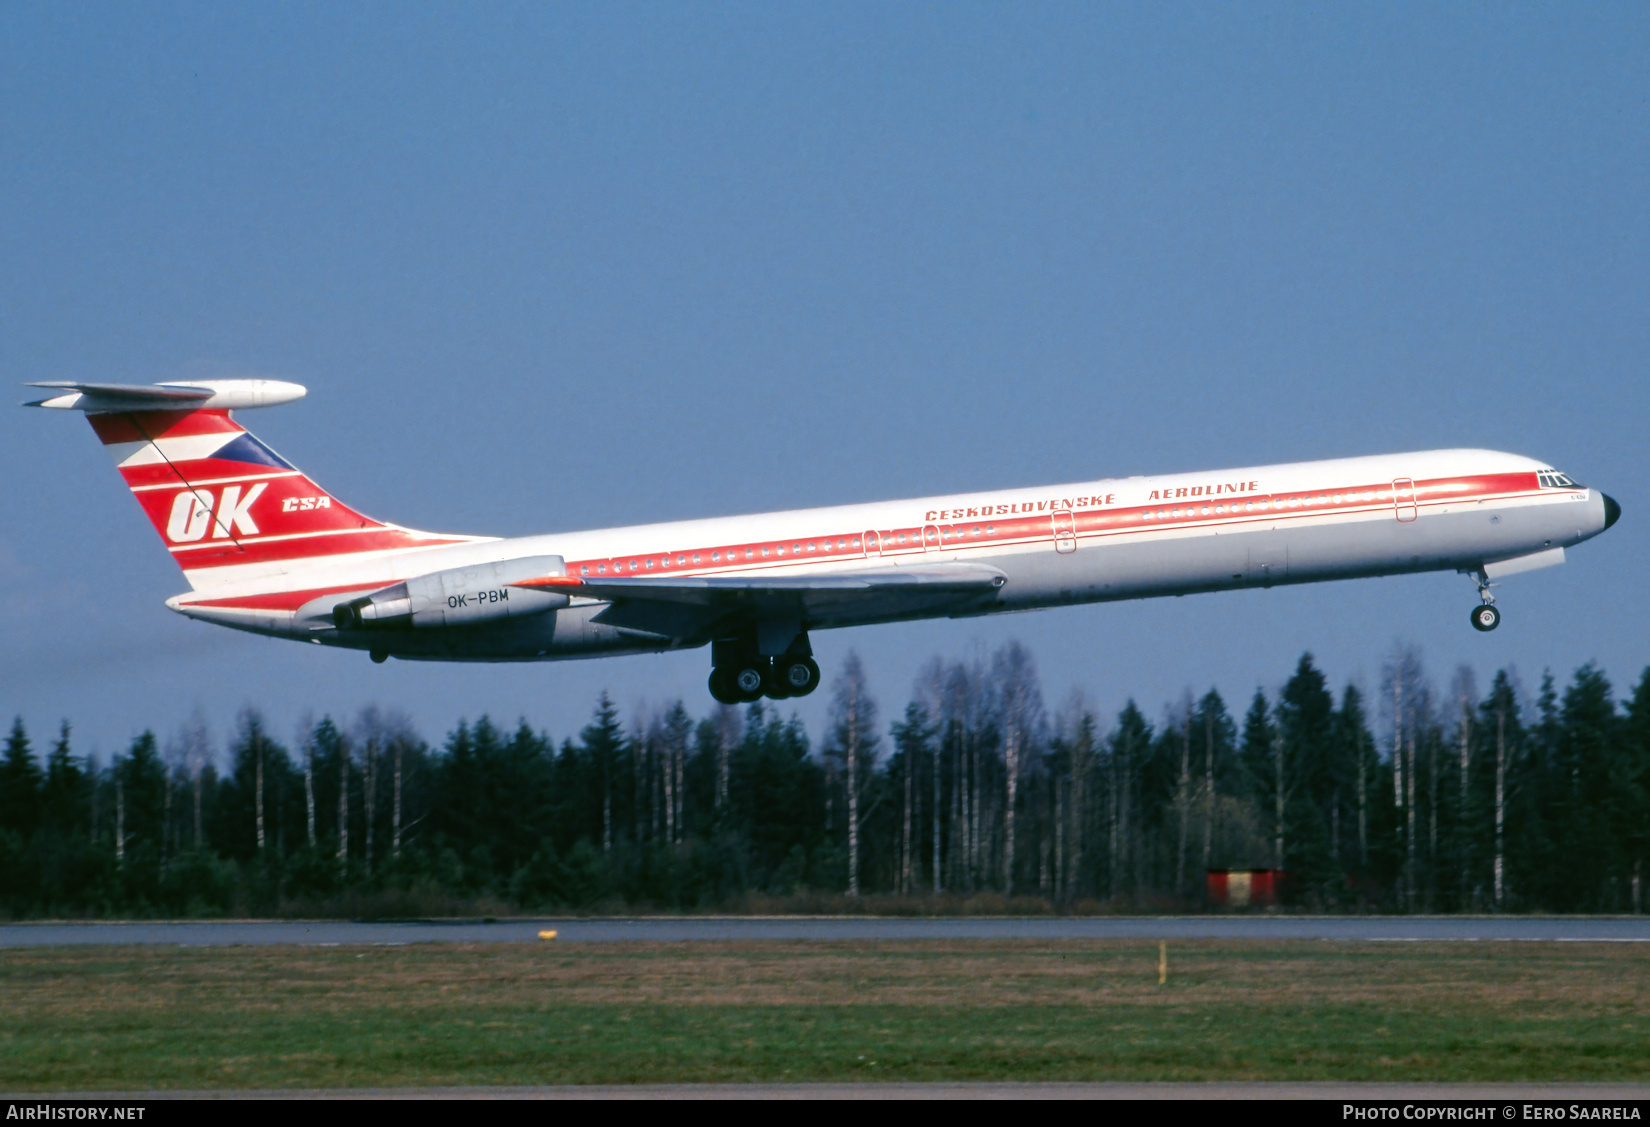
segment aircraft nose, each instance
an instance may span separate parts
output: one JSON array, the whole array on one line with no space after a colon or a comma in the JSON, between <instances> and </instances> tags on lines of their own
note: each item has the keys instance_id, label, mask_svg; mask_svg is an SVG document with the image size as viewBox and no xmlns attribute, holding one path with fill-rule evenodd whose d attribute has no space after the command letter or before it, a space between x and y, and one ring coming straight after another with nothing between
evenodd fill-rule
<instances>
[{"instance_id":1,"label":"aircraft nose","mask_svg":"<svg viewBox=\"0 0 1650 1127\"><path fill-rule=\"evenodd\" d=\"M1620 505L1609 494L1601 494L1604 506L1605 518L1604 528L1607 530L1619 520L1621 513Z\"/></svg>"}]
</instances>

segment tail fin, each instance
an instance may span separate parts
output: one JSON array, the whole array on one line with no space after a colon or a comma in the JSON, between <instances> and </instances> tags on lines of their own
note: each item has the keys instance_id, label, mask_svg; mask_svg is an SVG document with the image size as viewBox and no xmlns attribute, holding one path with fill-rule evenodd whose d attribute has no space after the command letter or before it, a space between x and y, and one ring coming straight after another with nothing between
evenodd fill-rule
<instances>
[{"instance_id":1,"label":"tail fin","mask_svg":"<svg viewBox=\"0 0 1650 1127\"><path fill-rule=\"evenodd\" d=\"M194 589L218 587L292 570L297 564L469 541L476 538L421 533L370 519L343 504L235 422L230 409L285 403L306 394L301 386L273 381L226 381L150 386L74 384L36 384L65 391L31 406L86 410L90 424L115 459L126 482Z\"/></svg>"}]
</instances>

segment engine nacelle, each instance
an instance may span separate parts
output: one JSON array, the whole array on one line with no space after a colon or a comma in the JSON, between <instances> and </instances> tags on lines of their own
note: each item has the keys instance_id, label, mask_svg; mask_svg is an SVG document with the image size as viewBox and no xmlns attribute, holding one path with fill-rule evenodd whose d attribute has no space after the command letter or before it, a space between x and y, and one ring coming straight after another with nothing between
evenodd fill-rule
<instances>
[{"instance_id":1,"label":"engine nacelle","mask_svg":"<svg viewBox=\"0 0 1650 1127\"><path fill-rule=\"evenodd\" d=\"M444 627L479 624L508 618L540 614L568 606L568 595L539 589L511 586L526 579L566 575L565 562L561 556L540 556L455 568L413 578L333 607L333 622L341 630L376 630Z\"/></svg>"}]
</instances>

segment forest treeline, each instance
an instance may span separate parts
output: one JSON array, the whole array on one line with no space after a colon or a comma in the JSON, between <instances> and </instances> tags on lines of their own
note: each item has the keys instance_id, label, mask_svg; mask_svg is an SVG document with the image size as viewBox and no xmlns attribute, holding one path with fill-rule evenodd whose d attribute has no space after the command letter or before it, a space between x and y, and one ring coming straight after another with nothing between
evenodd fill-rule
<instances>
[{"instance_id":1,"label":"forest treeline","mask_svg":"<svg viewBox=\"0 0 1650 1127\"><path fill-rule=\"evenodd\" d=\"M1278 692L1229 703L1218 691L1187 695L1150 716L1131 701L1114 717L1097 717L1080 696L1046 706L1031 655L1013 642L991 655L928 664L903 708L881 710L856 657L835 673L829 724L817 734L766 702L695 716L680 702L625 718L605 694L580 735L558 743L527 725L463 720L435 747L403 720L370 707L344 724L324 717L284 743L249 709L220 756L197 718L163 741L146 731L106 763L76 753L68 723L38 743L18 717L0 760L0 909L12 916L120 916L616 909L685 910L857 903L892 910L1201 910L1208 868L1283 868L1290 903L1320 911L1638 911L1650 829L1650 668L1621 706L1602 670L1583 665L1562 689L1549 674L1532 695L1505 669L1482 692L1464 667L1443 688L1429 679L1413 651L1394 650L1371 697L1350 684L1335 691L1307 653Z\"/></svg>"}]
</instances>

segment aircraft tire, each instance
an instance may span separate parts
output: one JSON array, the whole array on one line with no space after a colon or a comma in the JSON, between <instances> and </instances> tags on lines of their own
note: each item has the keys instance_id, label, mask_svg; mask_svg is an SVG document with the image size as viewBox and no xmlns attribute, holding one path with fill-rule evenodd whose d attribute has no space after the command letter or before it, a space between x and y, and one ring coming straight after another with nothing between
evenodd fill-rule
<instances>
[{"instance_id":1,"label":"aircraft tire","mask_svg":"<svg viewBox=\"0 0 1650 1127\"><path fill-rule=\"evenodd\" d=\"M740 703L751 703L761 698L769 687L768 679L763 670L753 664L744 664L732 668L729 672L728 682Z\"/></svg>"},{"instance_id":2,"label":"aircraft tire","mask_svg":"<svg viewBox=\"0 0 1650 1127\"><path fill-rule=\"evenodd\" d=\"M719 667L712 669L708 682L709 692L716 701L722 704L736 704L740 702L739 696L731 690L727 670Z\"/></svg>"},{"instance_id":3,"label":"aircraft tire","mask_svg":"<svg viewBox=\"0 0 1650 1127\"><path fill-rule=\"evenodd\" d=\"M1501 616L1499 611L1493 604L1484 604L1472 609L1470 620L1474 628L1481 632L1493 631L1499 624Z\"/></svg>"},{"instance_id":4,"label":"aircraft tire","mask_svg":"<svg viewBox=\"0 0 1650 1127\"><path fill-rule=\"evenodd\" d=\"M784 697L802 697L810 694L818 687L820 676L819 667L811 657L776 663L775 680Z\"/></svg>"}]
</instances>

